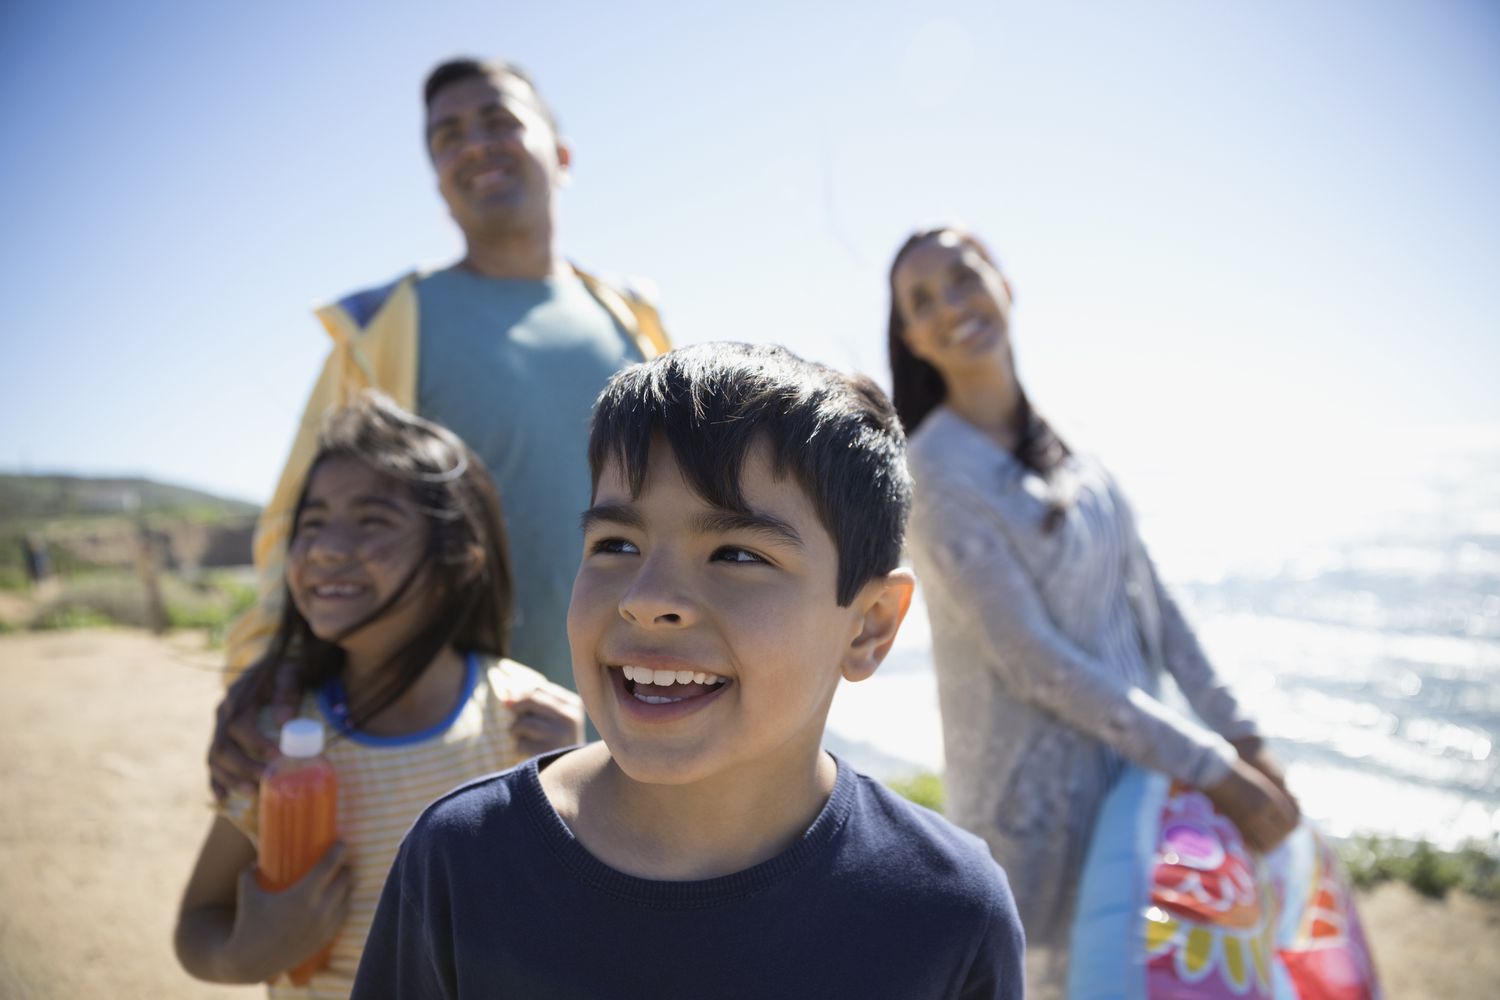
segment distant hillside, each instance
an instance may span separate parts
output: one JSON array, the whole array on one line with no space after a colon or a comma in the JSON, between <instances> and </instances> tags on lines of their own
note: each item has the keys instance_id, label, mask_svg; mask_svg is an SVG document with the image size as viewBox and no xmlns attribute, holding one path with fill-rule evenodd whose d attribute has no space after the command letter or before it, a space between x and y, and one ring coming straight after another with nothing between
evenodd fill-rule
<instances>
[{"instance_id":1,"label":"distant hillside","mask_svg":"<svg viewBox=\"0 0 1500 1000\"><path fill-rule=\"evenodd\" d=\"M259 509L253 504L224 498L189 488L160 483L142 478L103 478L60 475L34 475L0 474L0 528L20 522L59 519L64 520L117 517L143 510L150 515L165 515L186 520L211 522L254 515Z\"/></svg>"}]
</instances>

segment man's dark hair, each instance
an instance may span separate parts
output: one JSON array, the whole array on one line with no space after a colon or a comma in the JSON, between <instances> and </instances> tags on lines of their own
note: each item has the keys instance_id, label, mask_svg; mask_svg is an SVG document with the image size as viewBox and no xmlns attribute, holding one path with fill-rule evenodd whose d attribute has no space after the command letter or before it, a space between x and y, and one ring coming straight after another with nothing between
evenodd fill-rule
<instances>
[{"instance_id":1,"label":"man's dark hair","mask_svg":"<svg viewBox=\"0 0 1500 1000\"><path fill-rule=\"evenodd\" d=\"M625 369L613 377L596 402L589 443L589 459L594 491L608 461L616 461L635 497L644 487L653 437L664 436L687 482L710 505L737 512L748 512L741 487L741 472L751 446L760 439L767 444L774 475L793 477L808 497L838 551L837 603L847 607L866 582L897 567L912 495L905 463L905 438L893 407L880 387L865 375L847 375L801 358L780 347L726 343L686 346Z\"/></svg>"},{"instance_id":2,"label":"man's dark hair","mask_svg":"<svg viewBox=\"0 0 1500 1000\"><path fill-rule=\"evenodd\" d=\"M535 106L554 133L558 134L558 122L550 107L542 96L533 79L524 69L513 63L500 59L482 60L472 57L457 57L439 64L428 74L423 87L423 107L429 109L436 95L450 85L472 78L490 79L508 76L525 83L535 97Z\"/></svg>"}]
</instances>

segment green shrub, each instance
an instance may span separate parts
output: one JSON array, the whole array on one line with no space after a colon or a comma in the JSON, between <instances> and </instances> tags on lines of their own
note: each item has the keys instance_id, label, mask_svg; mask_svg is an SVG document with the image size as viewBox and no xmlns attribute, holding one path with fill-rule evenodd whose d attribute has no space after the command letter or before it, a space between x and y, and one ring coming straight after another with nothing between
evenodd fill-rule
<instances>
[{"instance_id":1,"label":"green shrub","mask_svg":"<svg viewBox=\"0 0 1500 1000\"><path fill-rule=\"evenodd\" d=\"M32 627L40 629L60 629L86 627L110 623L142 627L148 626L146 605L140 584L133 575L123 571L110 573L103 572L62 580L59 592L41 607L32 621Z\"/></svg>"},{"instance_id":2,"label":"green shrub","mask_svg":"<svg viewBox=\"0 0 1500 1000\"><path fill-rule=\"evenodd\" d=\"M193 587L174 580L164 580L162 584L163 601L169 628L213 628L223 624L228 601L221 594L208 587Z\"/></svg>"},{"instance_id":3,"label":"green shrub","mask_svg":"<svg viewBox=\"0 0 1500 1000\"><path fill-rule=\"evenodd\" d=\"M1494 844L1472 843L1455 852L1438 850L1425 841L1414 843L1369 836L1355 837L1341 845L1340 852L1351 881L1356 887L1368 889L1387 881L1404 882L1416 891L1431 898L1443 899L1450 890L1457 888L1483 899L1500 899L1500 853Z\"/></svg>"},{"instance_id":4,"label":"green shrub","mask_svg":"<svg viewBox=\"0 0 1500 1000\"><path fill-rule=\"evenodd\" d=\"M1460 889L1480 899L1500 901L1500 850L1471 843L1458 852L1456 857L1463 872Z\"/></svg>"},{"instance_id":5,"label":"green shrub","mask_svg":"<svg viewBox=\"0 0 1500 1000\"><path fill-rule=\"evenodd\" d=\"M898 794L917 804L941 813L945 803L945 793L942 777L932 773L922 773L908 778L888 781L887 786Z\"/></svg>"},{"instance_id":6,"label":"green shrub","mask_svg":"<svg viewBox=\"0 0 1500 1000\"><path fill-rule=\"evenodd\" d=\"M1463 873L1455 856L1434 850L1425 840L1417 844L1408 860L1406 880L1414 889L1423 895L1436 899L1444 898L1447 892L1462 881Z\"/></svg>"},{"instance_id":7,"label":"green shrub","mask_svg":"<svg viewBox=\"0 0 1500 1000\"><path fill-rule=\"evenodd\" d=\"M238 579L226 576L211 577L205 585L215 591L216 601L212 615L201 617L196 624L207 629L209 643L212 648L218 648L222 646L228 626L256 602L258 595L255 587Z\"/></svg>"},{"instance_id":8,"label":"green shrub","mask_svg":"<svg viewBox=\"0 0 1500 1000\"><path fill-rule=\"evenodd\" d=\"M31 620L30 627L36 630L67 630L98 627L114 624L113 620L100 612L85 606L63 604L46 609Z\"/></svg>"},{"instance_id":9,"label":"green shrub","mask_svg":"<svg viewBox=\"0 0 1500 1000\"><path fill-rule=\"evenodd\" d=\"M146 627L151 625L143 588L137 576L127 571L100 571L63 579L59 593L40 608L32 623L34 628L49 629L84 627L106 624ZM229 576L211 576L193 585L171 575L163 574L159 581L168 628L200 628L208 630L211 642L219 642L227 625L255 601L254 587Z\"/></svg>"}]
</instances>

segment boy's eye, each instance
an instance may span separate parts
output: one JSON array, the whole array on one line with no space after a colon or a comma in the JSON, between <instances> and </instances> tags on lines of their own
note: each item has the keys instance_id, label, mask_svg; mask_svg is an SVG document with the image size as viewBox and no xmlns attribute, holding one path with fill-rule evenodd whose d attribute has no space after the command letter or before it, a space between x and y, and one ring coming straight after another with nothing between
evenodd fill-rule
<instances>
[{"instance_id":1,"label":"boy's eye","mask_svg":"<svg viewBox=\"0 0 1500 1000\"><path fill-rule=\"evenodd\" d=\"M625 539L614 537L610 537L597 540L589 546L590 553L603 554L639 554L639 548Z\"/></svg>"},{"instance_id":2,"label":"boy's eye","mask_svg":"<svg viewBox=\"0 0 1500 1000\"><path fill-rule=\"evenodd\" d=\"M713 561L720 561L736 563L768 563L766 559L751 550L735 546L723 546L715 551L712 557Z\"/></svg>"}]
</instances>

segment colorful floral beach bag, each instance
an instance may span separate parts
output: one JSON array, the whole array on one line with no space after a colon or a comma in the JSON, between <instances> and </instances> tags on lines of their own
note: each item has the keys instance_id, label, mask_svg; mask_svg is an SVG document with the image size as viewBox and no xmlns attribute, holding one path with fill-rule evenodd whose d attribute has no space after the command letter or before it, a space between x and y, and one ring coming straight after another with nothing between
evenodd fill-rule
<instances>
[{"instance_id":1,"label":"colorful floral beach bag","mask_svg":"<svg viewBox=\"0 0 1500 1000\"><path fill-rule=\"evenodd\" d=\"M1085 867L1073 932L1068 995L1075 1000L1379 1000L1382 994L1347 884L1333 849L1305 820L1278 849L1261 858L1247 849L1235 825L1214 810L1206 795L1165 777L1129 767L1102 807Z\"/></svg>"}]
</instances>

